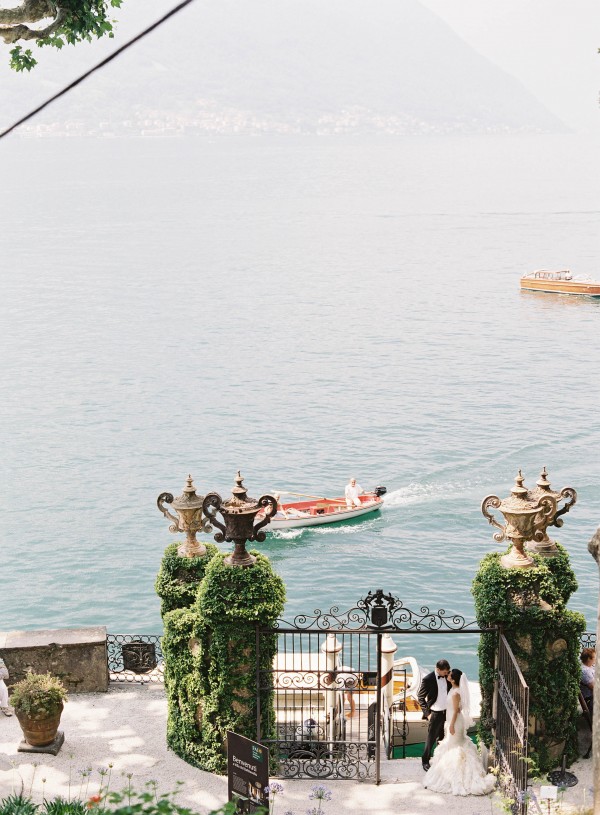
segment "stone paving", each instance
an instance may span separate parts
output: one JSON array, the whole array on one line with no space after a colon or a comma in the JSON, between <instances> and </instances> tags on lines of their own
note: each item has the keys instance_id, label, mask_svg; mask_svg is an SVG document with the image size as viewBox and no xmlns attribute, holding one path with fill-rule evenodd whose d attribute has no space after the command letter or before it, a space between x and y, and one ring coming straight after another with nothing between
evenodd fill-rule
<instances>
[{"instance_id":1,"label":"stone paving","mask_svg":"<svg viewBox=\"0 0 600 815\"><path fill-rule=\"evenodd\" d=\"M227 801L227 779L192 768L165 746L166 702L163 686L157 685L135 686L111 687L107 694L73 694L65 707L61 723L65 736L64 745L57 756L16 752L22 733L15 717L0 716L0 798L22 788L36 800L57 795L83 798L97 793L101 777L97 770L112 764L110 786L112 790L124 789L130 773L133 787L140 790L148 781L157 781L159 793L174 790L178 781L183 782L177 801L203 815ZM342 781L320 782L332 791L332 799L324 804L324 815L360 815L365 812L380 815L422 815L439 812L461 815L485 815L501 811L501 802L493 796L484 798L456 798L430 792L422 787L423 773L419 759L382 761L382 784L377 787L371 782ZM276 802L275 815L282 815L289 811L303 815L312 803L308 798L314 780L283 780L284 793ZM591 802L592 759L581 759L570 769L578 778L578 784L565 792L562 813ZM581 737L584 751L589 743L589 734L582 730ZM545 801L541 811L547 812ZM533 805L529 811L538 812Z\"/></svg>"}]
</instances>

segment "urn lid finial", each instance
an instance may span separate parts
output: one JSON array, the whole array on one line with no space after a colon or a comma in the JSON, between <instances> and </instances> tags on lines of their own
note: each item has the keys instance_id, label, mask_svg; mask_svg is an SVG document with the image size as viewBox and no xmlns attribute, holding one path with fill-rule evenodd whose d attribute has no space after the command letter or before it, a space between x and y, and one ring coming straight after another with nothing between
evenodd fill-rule
<instances>
[{"instance_id":1,"label":"urn lid finial","mask_svg":"<svg viewBox=\"0 0 600 815\"><path fill-rule=\"evenodd\" d=\"M189 473L181 495L175 498L172 503L174 509L178 510L201 509L204 496L200 495L197 495L192 477Z\"/></svg>"},{"instance_id":2,"label":"urn lid finial","mask_svg":"<svg viewBox=\"0 0 600 815\"><path fill-rule=\"evenodd\" d=\"M546 467L544 466L541 473L539 478L536 483L542 490L546 491L550 491L550 483L548 479L548 473Z\"/></svg>"},{"instance_id":3,"label":"urn lid finial","mask_svg":"<svg viewBox=\"0 0 600 815\"><path fill-rule=\"evenodd\" d=\"M524 485L524 477L520 468L515 479L515 484L511 491L512 495L518 498L525 500L528 493L527 489Z\"/></svg>"}]
</instances>

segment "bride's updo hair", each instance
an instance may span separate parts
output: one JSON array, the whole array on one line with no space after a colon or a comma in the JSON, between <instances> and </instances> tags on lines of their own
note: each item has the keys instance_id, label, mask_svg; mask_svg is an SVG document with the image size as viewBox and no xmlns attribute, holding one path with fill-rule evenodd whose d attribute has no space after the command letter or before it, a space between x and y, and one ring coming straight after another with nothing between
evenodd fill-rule
<instances>
[{"instance_id":1,"label":"bride's updo hair","mask_svg":"<svg viewBox=\"0 0 600 815\"><path fill-rule=\"evenodd\" d=\"M459 669L457 668L453 668L450 672L450 676L454 684L458 685L460 684L460 680L463 672Z\"/></svg>"}]
</instances>

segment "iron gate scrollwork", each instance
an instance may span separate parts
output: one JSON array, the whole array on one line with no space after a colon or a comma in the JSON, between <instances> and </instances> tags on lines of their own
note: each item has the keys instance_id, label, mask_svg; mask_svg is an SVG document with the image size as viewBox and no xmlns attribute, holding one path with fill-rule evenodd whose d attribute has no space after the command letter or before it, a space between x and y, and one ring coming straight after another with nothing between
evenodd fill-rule
<instances>
[{"instance_id":1,"label":"iron gate scrollwork","mask_svg":"<svg viewBox=\"0 0 600 815\"><path fill-rule=\"evenodd\" d=\"M345 612L335 605L327 613L317 609L310 615L298 615L291 621L280 620L271 628L257 627L257 666L260 661L261 637L277 634L279 650L271 667L257 670L257 737L277 759L281 776L338 779L373 779L379 784L381 751L392 757L395 746L405 747L411 730L427 728L415 697L418 675L411 679L407 659L395 660L393 634L420 633L450 634L482 632L476 621L468 622L462 615L448 614L444 609L434 612L424 605L417 611L408 608L398 598L379 589L370 593ZM273 711L260 711L261 699L274 698Z\"/></svg>"},{"instance_id":2,"label":"iron gate scrollwork","mask_svg":"<svg viewBox=\"0 0 600 815\"><path fill-rule=\"evenodd\" d=\"M289 777L365 779L371 775L375 756L375 732L369 732L368 709L363 708L359 696L373 691L372 682L377 683L376 633L353 630L352 635L340 628L327 628L323 631L291 628L282 625L276 629L261 629L258 635L277 632L278 636L278 652L271 670L259 671L257 699L273 690L274 700L274 719L263 725L264 732L258 738L278 758L281 776Z\"/></svg>"},{"instance_id":3,"label":"iron gate scrollwork","mask_svg":"<svg viewBox=\"0 0 600 815\"><path fill-rule=\"evenodd\" d=\"M164 683L164 661L161 645L161 635L107 634L107 653L109 677L111 681L145 684L150 682L157 683Z\"/></svg>"},{"instance_id":4,"label":"iron gate scrollwork","mask_svg":"<svg viewBox=\"0 0 600 815\"><path fill-rule=\"evenodd\" d=\"M506 797L512 802L511 807L514 815L527 815L528 741L529 689L506 638L501 634L499 638L498 653L495 740L495 757L499 772L499 783Z\"/></svg>"},{"instance_id":5,"label":"iron gate scrollwork","mask_svg":"<svg viewBox=\"0 0 600 815\"><path fill-rule=\"evenodd\" d=\"M580 639L581 647L584 648L596 648L597 640L597 636L596 632L586 632L581 635Z\"/></svg>"}]
</instances>

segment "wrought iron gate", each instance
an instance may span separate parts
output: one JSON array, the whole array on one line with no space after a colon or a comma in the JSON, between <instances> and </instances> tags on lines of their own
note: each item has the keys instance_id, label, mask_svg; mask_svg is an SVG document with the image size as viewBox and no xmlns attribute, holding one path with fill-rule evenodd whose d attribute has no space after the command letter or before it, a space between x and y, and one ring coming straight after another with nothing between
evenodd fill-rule
<instances>
[{"instance_id":1,"label":"wrought iron gate","mask_svg":"<svg viewBox=\"0 0 600 815\"><path fill-rule=\"evenodd\" d=\"M278 653L272 670L260 672L259 686L262 691L274 690L274 721L269 721L259 738L279 759L280 773L285 777L344 778L364 779L372 775L377 753L376 714L373 710L381 684L381 672L378 668L377 634L366 631L349 632L338 626L327 631L295 629L283 627L277 630L279 637Z\"/></svg>"},{"instance_id":2,"label":"wrought iron gate","mask_svg":"<svg viewBox=\"0 0 600 815\"><path fill-rule=\"evenodd\" d=\"M515 815L527 815L528 739L529 689L505 636L501 634L499 638L497 676L497 690L495 704L495 752L496 762L499 768L499 782L507 798L512 801L512 810Z\"/></svg>"},{"instance_id":3,"label":"wrought iron gate","mask_svg":"<svg viewBox=\"0 0 600 815\"><path fill-rule=\"evenodd\" d=\"M469 623L460 615L449 615L443 610L432 612L425 606L415 613L392 595L379 590L370 593L352 608L342 612L336 606L325 613L318 610L312 615L297 615L292 622L279 620L274 628L257 627L257 666L260 662L261 643L265 636L278 636L278 654L269 669L257 669L257 737L278 760L281 776L288 777L373 779L379 784L382 750L390 758L396 746L405 753L407 741L424 742L427 726L415 698L419 677L409 658L394 660L394 635L478 633L495 629L480 629L475 621ZM270 698L275 699L272 712L260 711L261 699Z\"/></svg>"}]
</instances>

